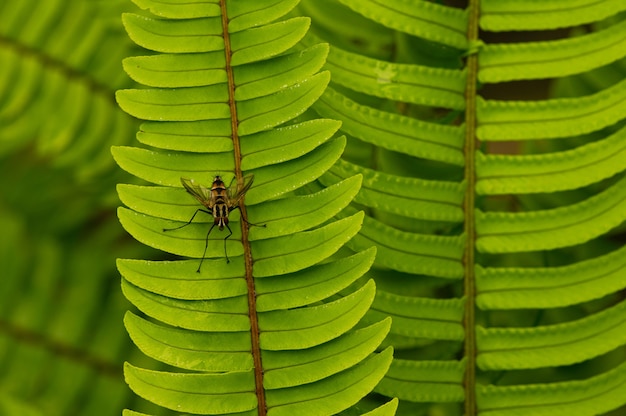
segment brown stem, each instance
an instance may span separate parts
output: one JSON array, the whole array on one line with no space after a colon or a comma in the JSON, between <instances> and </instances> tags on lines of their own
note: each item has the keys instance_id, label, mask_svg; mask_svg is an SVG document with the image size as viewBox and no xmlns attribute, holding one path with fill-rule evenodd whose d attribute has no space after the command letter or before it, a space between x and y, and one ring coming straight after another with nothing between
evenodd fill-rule
<instances>
[{"instance_id":1,"label":"brown stem","mask_svg":"<svg viewBox=\"0 0 626 416\"><path fill-rule=\"evenodd\" d=\"M256 311L256 295L254 279L252 273L253 263L249 241L249 225L245 220L247 216L246 207L244 203L245 195L241 199L239 205L241 216L242 245L244 250L245 276L247 285L249 314L251 327L251 339L255 376L255 388L258 401L258 416L265 416L267 412L265 393L263 386L263 369L260 345L258 319ZM228 18L226 0L220 0L222 21L226 68L228 83L232 136L234 151L235 175L238 186L243 183L243 174L241 168L241 152L240 139L238 133L238 118L235 97L235 86L233 70L231 63L231 57L232 53L228 28Z\"/></svg>"},{"instance_id":2,"label":"brown stem","mask_svg":"<svg viewBox=\"0 0 626 416\"><path fill-rule=\"evenodd\" d=\"M465 416L473 416L477 414L476 399L476 346L475 327L476 323L475 284L475 241L476 237L475 222L475 155L477 147L477 140L475 136L476 126L476 93L478 62L477 51L471 50L467 58L467 76L465 97L466 101L466 112L465 119L466 133L464 149L465 159L465 168L464 177L467 184L464 205L466 246L463 259L465 272L464 279L465 312L464 317L465 338L464 349L466 368L464 380L465 396ZM479 0L470 0L468 30L467 36L470 46L478 41Z\"/></svg>"}]
</instances>

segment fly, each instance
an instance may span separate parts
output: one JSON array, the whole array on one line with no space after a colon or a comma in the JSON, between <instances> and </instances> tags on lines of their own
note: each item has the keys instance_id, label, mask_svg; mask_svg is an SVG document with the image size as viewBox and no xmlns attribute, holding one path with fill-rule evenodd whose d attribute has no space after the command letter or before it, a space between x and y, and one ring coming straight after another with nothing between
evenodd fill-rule
<instances>
[{"instance_id":1,"label":"fly","mask_svg":"<svg viewBox=\"0 0 626 416\"><path fill-rule=\"evenodd\" d=\"M229 213L238 208L241 200L252 185L253 179L252 175L246 176L243 180L243 184L237 183L237 187L236 191L232 191L232 184L227 188L219 175L215 176L210 189L202 185L196 183L191 179L181 178L181 182L185 189L190 194L203 205L206 209L198 208L188 222L178 227L167 229L163 229L164 232L179 229L191 224L198 212L203 212L212 216L214 221L207 234L205 240L205 246L202 258L197 271L199 274L201 266L206 254L210 233L216 225L221 232L226 227L230 233L224 239L224 250L227 264L229 260L226 249L226 240L232 235L232 231L229 226ZM242 215L242 219L248 224L255 225L250 223Z\"/></svg>"}]
</instances>

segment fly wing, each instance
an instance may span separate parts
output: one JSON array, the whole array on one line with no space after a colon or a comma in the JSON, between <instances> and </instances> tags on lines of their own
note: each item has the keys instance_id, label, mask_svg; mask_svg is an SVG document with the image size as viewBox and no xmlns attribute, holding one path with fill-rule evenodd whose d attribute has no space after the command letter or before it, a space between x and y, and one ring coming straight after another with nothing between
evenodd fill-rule
<instances>
[{"instance_id":1,"label":"fly wing","mask_svg":"<svg viewBox=\"0 0 626 416\"><path fill-rule=\"evenodd\" d=\"M243 178L243 183L241 186L238 182L236 191L233 196L232 188L229 188L229 193L230 205L234 208L238 206L245 193L249 190L252 185L254 179L254 175L249 175Z\"/></svg>"},{"instance_id":2,"label":"fly wing","mask_svg":"<svg viewBox=\"0 0 626 416\"><path fill-rule=\"evenodd\" d=\"M181 177L181 182L184 187L188 193L198 200L201 204L208 208L211 208L210 189L196 183L191 179Z\"/></svg>"}]
</instances>

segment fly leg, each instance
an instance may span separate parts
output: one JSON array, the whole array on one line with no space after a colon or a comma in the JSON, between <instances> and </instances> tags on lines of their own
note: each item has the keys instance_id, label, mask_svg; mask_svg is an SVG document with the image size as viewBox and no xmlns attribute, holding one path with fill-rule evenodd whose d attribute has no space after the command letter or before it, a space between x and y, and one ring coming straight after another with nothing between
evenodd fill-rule
<instances>
[{"instance_id":1,"label":"fly leg","mask_svg":"<svg viewBox=\"0 0 626 416\"><path fill-rule=\"evenodd\" d=\"M187 223L182 225L178 227L170 228L163 228L163 231L170 231L182 228L191 224L198 212L203 212L207 214L212 215L212 213L206 210L202 209L197 209L196 211L191 218Z\"/></svg>"},{"instance_id":2,"label":"fly leg","mask_svg":"<svg viewBox=\"0 0 626 416\"><path fill-rule=\"evenodd\" d=\"M215 225L215 222L210 228L206 236L205 241L205 245L201 261L196 272L199 273L203 262L205 258L206 252L208 247L209 237L210 234Z\"/></svg>"},{"instance_id":3,"label":"fly leg","mask_svg":"<svg viewBox=\"0 0 626 416\"><path fill-rule=\"evenodd\" d=\"M266 228L266 224L260 224L252 223L248 221L247 220L247 219L242 216L242 220L249 225L254 226Z\"/></svg>"},{"instance_id":4,"label":"fly leg","mask_svg":"<svg viewBox=\"0 0 626 416\"><path fill-rule=\"evenodd\" d=\"M241 214L240 218L247 224L252 226L256 226L265 228L266 226L266 224L258 224L249 222L245 216ZM231 212L236 209L240 209L239 205L229 210L229 212ZM241 213L241 210L240 211Z\"/></svg>"},{"instance_id":5,"label":"fly leg","mask_svg":"<svg viewBox=\"0 0 626 416\"><path fill-rule=\"evenodd\" d=\"M228 230L229 230L229 234L224 238L224 248L225 256L228 264L230 262L227 254L226 245L226 240L233 234L232 231L229 226L227 222L226 224L225 224Z\"/></svg>"}]
</instances>

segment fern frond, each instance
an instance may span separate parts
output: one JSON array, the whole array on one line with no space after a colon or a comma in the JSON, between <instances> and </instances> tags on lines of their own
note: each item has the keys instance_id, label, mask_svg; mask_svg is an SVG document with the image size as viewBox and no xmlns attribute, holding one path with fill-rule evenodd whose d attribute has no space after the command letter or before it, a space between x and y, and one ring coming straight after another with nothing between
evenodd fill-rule
<instances>
[{"instance_id":1,"label":"fern frond","mask_svg":"<svg viewBox=\"0 0 626 416\"><path fill-rule=\"evenodd\" d=\"M48 232L33 239L23 218L10 217L3 208L0 222L4 235L0 247L0 259L4 264L0 295L0 329L3 335L4 354L2 360L4 371L1 378L4 386L0 395L0 410L6 415L35 414L59 415L71 413L75 410L105 415L119 414L121 408L138 402L128 397L118 363L128 356L126 335L118 323L127 307L119 292L118 285L111 278L114 272L101 257L113 257L120 237L119 231L108 224L91 231L90 237L75 241L59 238ZM40 393L33 396L35 385ZM90 387L107 390L91 391Z\"/></svg>"},{"instance_id":2,"label":"fern frond","mask_svg":"<svg viewBox=\"0 0 626 416\"><path fill-rule=\"evenodd\" d=\"M49 165L57 169L71 169L79 181L91 180L112 167L107 146L126 143L130 133L136 129L136 124L116 106L111 98L115 89L128 84L121 76L118 61L127 55L131 45L124 35L116 19L119 6L106 10L90 3L81 1L40 3L25 1L19 3L3 2L0 20L0 59L2 63L0 90L0 133L1 137L0 154L4 155L33 143L40 159L50 159Z\"/></svg>"},{"instance_id":3,"label":"fern frond","mask_svg":"<svg viewBox=\"0 0 626 416\"><path fill-rule=\"evenodd\" d=\"M141 126L138 139L156 149L113 147L113 156L123 169L158 186L119 185L119 197L130 208L119 208L118 219L133 238L167 253L203 260L201 270L197 260L156 261L118 260L124 296L153 321L128 313L124 322L136 346L153 359L193 373L148 370L128 363L125 368L126 380L135 393L165 408L199 414L334 414L350 408L375 387L390 365L392 349L374 353L391 326L388 319L355 330L375 297L375 282L360 279L372 263L376 249L365 250L347 257L333 256L361 229L363 212L333 220L357 194L362 179L357 174L318 192L306 194L299 188L316 180L336 162L345 148L346 138L331 138L341 124L333 120L298 118L320 97L329 81L329 72L319 72L329 51L326 45L311 45L303 50L294 47L308 29L309 18L299 17L276 21L295 6L294 0L248 1L183 4L137 0L137 4L154 12L159 18L128 14L123 19L130 37L138 44L159 53L153 56L130 58L123 64L131 76L149 88L117 91L118 102L126 112L148 121ZM181 176L209 183L216 174L227 183L240 183L244 175L255 177L237 209L229 206L229 239L218 231L208 236L212 215L187 223L199 207L180 185ZM394 404L379 408L380 414L392 415Z\"/></svg>"},{"instance_id":4,"label":"fern frond","mask_svg":"<svg viewBox=\"0 0 626 416\"><path fill-rule=\"evenodd\" d=\"M106 1L60 0L45 1L27 0L16 2L0 0L0 227L2 234L0 241L0 345L0 414L8 416L31 415L59 416L72 414L119 415L124 406L144 408L142 400L129 394L119 364L126 359L134 360L136 355L120 323L128 305L119 292L113 261L118 255L146 255L127 245L111 209L116 204L112 185L122 177L114 167L109 150L111 144L128 144L138 124L119 109L114 100L114 89L129 86L129 81L121 69L120 61L134 47L125 34L119 18L121 12L133 9L132 4L117 0Z\"/></svg>"},{"instance_id":5,"label":"fern frond","mask_svg":"<svg viewBox=\"0 0 626 416\"><path fill-rule=\"evenodd\" d=\"M374 391L400 400L399 414L435 413L448 415L595 414L625 405L619 372L601 372L623 363L624 331L619 291L624 290L624 249L620 247L624 220L624 78L624 7L611 0L564 2L473 1L463 10L423 1L339 1L344 7L324 1L304 0L300 10L316 17L310 42L320 39L331 44L326 67L332 74L330 87L312 107L322 116L339 119L349 140L343 157L316 182L324 187L356 174L363 175L363 185L353 202L367 213L360 233L347 244L353 251L375 246L378 254L370 272L380 289L366 318L375 321L390 315L393 323L386 343L395 347L397 353L388 373ZM561 96L524 99L493 93L507 81L531 80L562 76ZM551 40L528 42L524 32L519 38L486 32L573 27L588 22L586 28L550 33ZM573 377L584 380L571 402L563 393L578 382L558 383ZM340 22L367 22L368 33L356 34ZM536 84L517 83L526 95ZM557 391L561 398L551 401L550 391ZM584 403L573 411L577 399ZM369 33L381 34L375 41ZM528 393L530 405L522 399Z\"/></svg>"}]
</instances>

